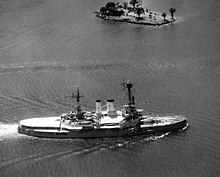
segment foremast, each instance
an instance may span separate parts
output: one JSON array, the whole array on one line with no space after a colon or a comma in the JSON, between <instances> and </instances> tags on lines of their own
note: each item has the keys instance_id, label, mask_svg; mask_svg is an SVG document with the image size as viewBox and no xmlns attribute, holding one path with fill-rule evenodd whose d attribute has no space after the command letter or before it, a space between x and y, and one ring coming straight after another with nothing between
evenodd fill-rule
<instances>
[{"instance_id":1,"label":"foremast","mask_svg":"<svg viewBox=\"0 0 220 177\"><path fill-rule=\"evenodd\" d=\"M84 117L85 112L80 104L80 98L84 96L80 95L79 89L77 86L77 92L76 94L72 93L71 97L72 99L76 99L76 104L77 105L73 106L73 110L68 113L65 117L69 118L67 117L70 117L71 120L79 119L83 119Z\"/></svg>"}]
</instances>

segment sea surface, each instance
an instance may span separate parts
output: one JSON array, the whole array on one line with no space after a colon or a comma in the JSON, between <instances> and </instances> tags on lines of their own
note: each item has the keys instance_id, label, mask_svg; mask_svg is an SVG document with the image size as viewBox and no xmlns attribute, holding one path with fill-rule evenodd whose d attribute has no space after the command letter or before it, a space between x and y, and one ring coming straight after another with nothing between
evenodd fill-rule
<instances>
[{"instance_id":1,"label":"sea surface","mask_svg":"<svg viewBox=\"0 0 220 177\"><path fill-rule=\"evenodd\" d=\"M173 24L160 27L154 27L106 21L96 18L93 13L109 1L101 0L0 0L0 177L129 177L220 177L220 33L220 0L143 0L143 6L151 11L168 12L171 6L177 9L175 17L179 20ZM189 127L185 130L162 135L143 136L130 138L96 139L83 140L79 139L72 139L62 140L31 137L17 133L17 127L20 120L28 118L57 116L70 110L74 103L70 96L76 92L78 86L83 97L81 102L85 109L94 109L96 99L101 99L103 106L107 98L114 98L117 109L125 100L125 94L121 84L124 79L134 83L137 107L144 108L146 114L153 115L185 115L188 119Z\"/></svg>"}]
</instances>

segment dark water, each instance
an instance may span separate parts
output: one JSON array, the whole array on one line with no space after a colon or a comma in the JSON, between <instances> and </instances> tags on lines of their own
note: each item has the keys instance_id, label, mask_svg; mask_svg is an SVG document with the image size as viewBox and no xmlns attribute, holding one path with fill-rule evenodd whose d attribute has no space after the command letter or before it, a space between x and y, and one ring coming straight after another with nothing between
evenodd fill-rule
<instances>
[{"instance_id":1,"label":"dark water","mask_svg":"<svg viewBox=\"0 0 220 177\"><path fill-rule=\"evenodd\" d=\"M94 17L92 13L108 1L95 0L91 1L81 0L0 0L0 177L24 176L43 176L47 177L64 176L130 176L161 176L180 177L199 176L220 176L220 108L220 37L219 33L220 21L220 1L214 0L183 0L156 0L143 0L145 7L152 10L167 11L171 7L178 9L175 15L179 20L174 24L158 28L103 21ZM122 104L124 97L121 84L123 77L135 83L135 95L139 106L144 108L146 113L164 115L186 115L189 121L190 127L184 131L172 133L166 136L146 136L129 138L83 140L66 140L42 139L16 134L16 128L20 120L33 117L56 116L71 109L72 101L68 98L78 85L84 96L82 103L88 109L94 108L94 100L99 99L116 98L116 107Z\"/></svg>"}]
</instances>

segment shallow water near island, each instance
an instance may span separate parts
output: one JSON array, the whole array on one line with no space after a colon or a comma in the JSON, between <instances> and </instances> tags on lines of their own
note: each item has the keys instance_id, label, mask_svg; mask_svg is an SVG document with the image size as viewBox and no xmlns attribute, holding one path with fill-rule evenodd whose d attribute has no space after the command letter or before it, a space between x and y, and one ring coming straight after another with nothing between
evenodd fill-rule
<instances>
[{"instance_id":1,"label":"shallow water near island","mask_svg":"<svg viewBox=\"0 0 220 177\"><path fill-rule=\"evenodd\" d=\"M105 5L108 1L95 0L90 2L83 0L67 0L63 2L56 0L42 0L38 1L30 0L16 0L12 2L4 0L1 4L0 17L0 129L0 176L6 177L15 176L54 176L127 176L131 177L148 176L219 176L220 152L220 121L219 117L220 93L220 53L219 46L220 42L219 29L220 25L219 2L215 0L206 1L202 0L169 0L165 3L161 0L152 0L144 1L144 7L154 11L167 12L170 7L177 8L176 17L178 21L173 24L160 27L139 26L132 24L110 22L96 18L92 12ZM96 99L106 100L113 97L117 108L125 101L125 93L121 85L123 78L134 83L137 106L144 109L146 114L161 115L186 115L190 126L185 130L162 135L143 136L130 138L75 140L70 139L64 140L38 138L25 136L17 133L17 127L20 120L35 117L57 116L70 110L73 103L71 99L72 92L76 91L78 86L83 95L82 104L86 109L94 109Z\"/></svg>"}]
</instances>

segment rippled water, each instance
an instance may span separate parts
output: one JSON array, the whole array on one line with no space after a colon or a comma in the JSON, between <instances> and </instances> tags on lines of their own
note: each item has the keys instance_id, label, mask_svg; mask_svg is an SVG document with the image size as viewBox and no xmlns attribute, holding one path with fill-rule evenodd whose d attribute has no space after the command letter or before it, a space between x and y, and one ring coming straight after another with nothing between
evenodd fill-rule
<instances>
[{"instance_id":1,"label":"rippled water","mask_svg":"<svg viewBox=\"0 0 220 177\"><path fill-rule=\"evenodd\" d=\"M220 154L220 121L219 117L220 93L220 38L219 34L220 20L219 11L220 3L216 0L207 1L203 0L167 0L166 4L161 0L143 0L145 8L168 12L169 7L174 7L178 10L175 15L178 19L177 23L158 28L105 21L96 18L92 13L108 1L95 0L90 2L83 0L67 0L63 1L55 0L19 0L10 1L2 0L0 4L0 125L0 176L99 176L212 176L219 176ZM117 108L125 101L121 83L123 78L127 79L134 83L136 100L138 106L145 109L146 114L165 115L186 115L190 126L185 130L164 135L144 136L129 138L78 140L66 140L46 139L30 137L18 134L16 129L20 120L34 117L57 116L69 110L73 103L70 97L78 85L83 96L82 105L87 109L94 109L94 100L101 99L115 98Z\"/></svg>"}]
</instances>

